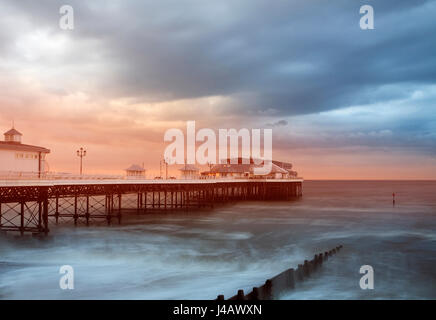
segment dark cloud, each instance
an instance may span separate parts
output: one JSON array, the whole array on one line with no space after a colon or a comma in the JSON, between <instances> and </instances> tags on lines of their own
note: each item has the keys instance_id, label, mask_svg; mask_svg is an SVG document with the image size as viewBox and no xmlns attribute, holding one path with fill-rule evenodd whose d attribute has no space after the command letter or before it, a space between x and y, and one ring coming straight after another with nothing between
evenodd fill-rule
<instances>
[{"instance_id":1,"label":"dark cloud","mask_svg":"<svg viewBox=\"0 0 436 320\"><path fill-rule=\"evenodd\" d=\"M284 120L280 120L278 121L273 123L269 123L265 125L268 127L281 127L286 126L288 125L288 121Z\"/></svg>"},{"instance_id":2,"label":"dark cloud","mask_svg":"<svg viewBox=\"0 0 436 320\"><path fill-rule=\"evenodd\" d=\"M436 42L432 40L436 31L434 16L436 5L434 1L387 0L383 1L274 1L265 0L229 1L101 1L77 1L69 1L75 9L76 28L71 34L77 44L92 39L99 43L97 55L107 64L104 76L94 79L92 88L113 97L131 97L141 101L162 101L220 95L235 97L234 104L222 107L228 111L237 107L240 112L259 110L275 110L277 114L290 115L310 113L401 97L410 85L434 83L436 75ZM60 1L19 1L11 0L2 5L15 9L16 14L25 17L36 27L57 29ZM359 28L359 7L364 4L373 4L375 11L375 30L363 31ZM89 54L83 52L83 56L73 55L63 62L67 64L88 63Z\"/></svg>"},{"instance_id":3,"label":"dark cloud","mask_svg":"<svg viewBox=\"0 0 436 320\"><path fill-rule=\"evenodd\" d=\"M48 69L66 71L50 83L41 83L49 94L66 95L75 91L84 92L90 97L126 98L133 103L156 102L217 96L227 97L215 105L219 108L206 122L230 125L243 119L243 128L252 118L277 130L289 131L293 124L289 117L315 114L355 105L374 105L372 112L382 104L409 98L413 93L436 84L436 43L433 39L436 32L435 15L436 1L416 0L354 0L273 1L267 0L224 1L179 0L151 1L130 0L124 1L69 1L75 10L75 31L62 31L58 28L59 8L64 1L5 0L0 5L4 17L0 22L0 72L13 76L13 69L3 70L9 60L18 67L27 65L16 54L16 40L25 33L37 30L48 30L50 36L67 35L71 41L68 52L56 59L44 57L29 63ZM436 144L434 94L430 94L429 101L411 100L406 116L397 117L394 112L379 116L352 115L334 122L332 117L320 124L310 118L305 121L316 130L295 138L292 134L277 137L277 145L284 148L321 146L330 147L361 145L381 148L385 146L402 147L432 154ZM202 99L189 108L165 112L160 120L190 120L192 114L205 118ZM362 31L359 27L359 7L369 3L375 8L375 30ZM342 130L322 130L344 126ZM11 96L9 106L17 103Z\"/></svg>"}]
</instances>

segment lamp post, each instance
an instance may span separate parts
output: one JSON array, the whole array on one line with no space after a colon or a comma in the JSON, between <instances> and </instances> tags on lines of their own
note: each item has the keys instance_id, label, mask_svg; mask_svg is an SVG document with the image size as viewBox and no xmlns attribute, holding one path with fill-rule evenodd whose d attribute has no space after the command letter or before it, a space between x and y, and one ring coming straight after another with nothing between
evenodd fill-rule
<instances>
[{"instance_id":1,"label":"lamp post","mask_svg":"<svg viewBox=\"0 0 436 320\"><path fill-rule=\"evenodd\" d=\"M163 167L165 167L165 179L168 179L168 162L167 158L164 158L160 160L160 176L163 180Z\"/></svg>"},{"instance_id":2,"label":"lamp post","mask_svg":"<svg viewBox=\"0 0 436 320\"><path fill-rule=\"evenodd\" d=\"M168 160L166 157L164 160L165 165L166 173L165 179L168 179Z\"/></svg>"},{"instance_id":3,"label":"lamp post","mask_svg":"<svg viewBox=\"0 0 436 320\"><path fill-rule=\"evenodd\" d=\"M83 162L82 158L86 156L86 149L85 151L82 147L78 150L77 151L77 156L80 157L80 175L82 175L82 160Z\"/></svg>"},{"instance_id":4,"label":"lamp post","mask_svg":"<svg viewBox=\"0 0 436 320\"><path fill-rule=\"evenodd\" d=\"M162 170L162 160L161 158L159 162L160 166L160 174L159 178L162 179L163 178L162 175L163 177Z\"/></svg>"}]
</instances>

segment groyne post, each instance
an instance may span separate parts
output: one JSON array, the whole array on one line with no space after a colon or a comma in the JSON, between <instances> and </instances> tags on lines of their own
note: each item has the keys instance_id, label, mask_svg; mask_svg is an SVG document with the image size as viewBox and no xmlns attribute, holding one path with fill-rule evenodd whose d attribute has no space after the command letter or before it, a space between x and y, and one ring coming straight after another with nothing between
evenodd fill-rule
<instances>
[{"instance_id":1,"label":"groyne post","mask_svg":"<svg viewBox=\"0 0 436 320\"><path fill-rule=\"evenodd\" d=\"M303 264L299 264L297 269L290 268L270 279L266 280L264 285L260 287L253 287L253 291L244 296L243 290L238 290L237 294L228 300L268 300L278 296L284 291L294 289L297 282L301 282L308 277L326 261L321 253L315 255L312 261L305 260ZM336 254L343 247L340 245L329 251L329 255ZM224 298L223 295L219 295L217 301L220 297ZM323 255L327 257L327 252Z\"/></svg>"},{"instance_id":2,"label":"groyne post","mask_svg":"<svg viewBox=\"0 0 436 320\"><path fill-rule=\"evenodd\" d=\"M245 300L245 297L244 292L241 288L240 290L238 290L237 296L237 300Z\"/></svg>"}]
</instances>

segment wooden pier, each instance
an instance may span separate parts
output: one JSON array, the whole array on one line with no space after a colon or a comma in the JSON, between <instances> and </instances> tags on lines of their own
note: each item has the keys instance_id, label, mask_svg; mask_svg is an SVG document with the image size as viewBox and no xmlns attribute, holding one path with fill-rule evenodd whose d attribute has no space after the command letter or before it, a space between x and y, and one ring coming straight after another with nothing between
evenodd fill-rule
<instances>
[{"instance_id":1,"label":"wooden pier","mask_svg":"<svg viewBox=\"0 0 436 320\"><path fill-rule=\"evenodd\" d=\"M71 219L75 226L80 224L87 225L96 220L103 220L109 224L114 220L121 224L122 212L127 209L133 209L139 214L150 213L157 210L188 210L196 208L212 208L216 205L234 201L252 200L271 201L286 201L302 196L302 179L284 179L258 180L250 179L218 180L112 180L88 181L84 180L70 181L6 181L0 182L0 231L39 234L47 234L49 230L49 222L57 224Z\"/></svg>"}]
</instances>

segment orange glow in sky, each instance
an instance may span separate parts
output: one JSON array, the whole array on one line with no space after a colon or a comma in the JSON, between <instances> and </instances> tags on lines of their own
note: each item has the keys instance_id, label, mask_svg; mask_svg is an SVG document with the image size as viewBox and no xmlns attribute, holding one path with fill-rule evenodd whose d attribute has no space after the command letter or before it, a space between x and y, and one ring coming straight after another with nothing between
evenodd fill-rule
<instances>
[{"instance_id":1,"label":"orange glow in sky","mask_svg":"<svg viewBox=\"0 0 436 320\"><path fill-rule=\"evenodd\" d=\"M60 30L57 18L59 8L53 5L42 8L29 2L7 1L0 6L5 18L0 23L0 131L9 131L12 121L23 136L23 143L49 148L52 152L47 158L50 171L78 173L80 164L75 151L82 146L87 150L83 172L90 174L121 174L132 164L144 165L150 178L159 175L159 164L165 148L164 133L169 128L184 128L188 120L195 120L199 128L261 128L273 128L273 159L294 163L294 168L304 179L436 179L436 94L434 56L428 48L428 40L420 36L434 27L434 17L426 17L435 4L423 3L408 11L420 23L406 34L397 32L396 27L403 24L402 12L378 13L378 19L385 22L374 32L364 32L358 28L358 13L350 2L339 6L333 15L325 15L326 8L308 3L253 7L249 10L238 10L218 2L198 3L188 12L174 4L173 8L136 1L127 1L98 8L87 2L73 2L72 6L82 13L75 20L75 30ZM170 168L170 175L178 175L177 166ZM265 17L260 24L258 16Z\"/></svg>"}]
</instances>

